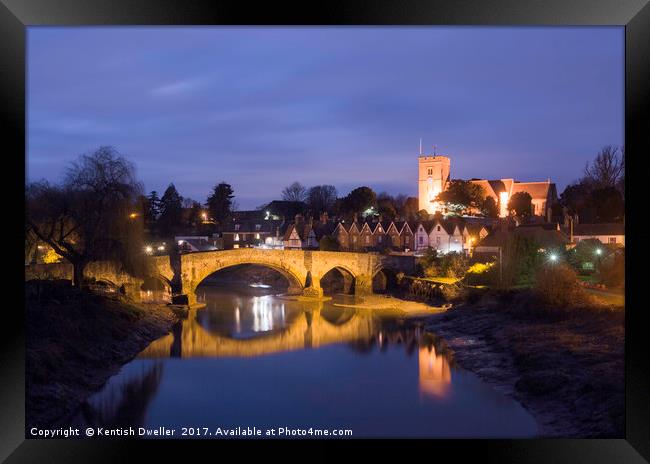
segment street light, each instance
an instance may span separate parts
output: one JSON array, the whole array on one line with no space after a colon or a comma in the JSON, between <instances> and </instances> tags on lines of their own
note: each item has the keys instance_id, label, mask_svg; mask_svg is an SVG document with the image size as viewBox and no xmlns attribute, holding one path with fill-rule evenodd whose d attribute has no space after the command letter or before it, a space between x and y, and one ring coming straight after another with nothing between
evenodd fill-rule
<instances>
[{"instance_id":1,"label":"street light","mask_svg":"<svg viewBox=\"0 0 650 464\"><path fill-rule=\"evenodd\" d=\"M133 212L129 214L129 218L132 219L133 219L137 218L138 214L134 212Z\"/></svg>"},{"instance_id":2,"label":"street light","mask_svg":"<svg viewBox=\"0 0 650 464\"><path fill-rule=\"evenodd\" d=\"M602 249L598 248L595 251L595 252L597 255L601 255L602 253Z\"/></svg>"},{"instance_id":3,"label":"street light","mask_svg":"<svg viewBox=\"0 0 650 464\"><path fill-rule=\"evenodd\" d=\"M551 262L553 262L557 261L558 257L555 253L551 253L553 254L550 254L549 258Z\"/></svg>"}]
</instances>

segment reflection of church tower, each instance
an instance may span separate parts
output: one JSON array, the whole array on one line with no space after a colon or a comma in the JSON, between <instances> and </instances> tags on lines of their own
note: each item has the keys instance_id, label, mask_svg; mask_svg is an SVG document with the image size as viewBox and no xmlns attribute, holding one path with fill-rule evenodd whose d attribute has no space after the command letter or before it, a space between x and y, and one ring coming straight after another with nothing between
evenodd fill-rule
<instances>
[{"instance_id":1,"label":"reflection of church tower","mask_svg":"<svg viewBox=\"0 0 650 464\"><path fill-rule=\"evenodd\" d=\"M436 155L430 156L420 155L419 160L418 195L419 195L419 209L426 209L431 215L436 212L437 206L434 200L437 195L445 189L449 180L450 172L450 157Z\"/></svg>"},{"instance_id":2,"label":"reflection of church tower","mask_svg":"<svg viewBox=\"0 0 650 464\"><path fill-rule=\"evenodd\" d=\"M419 384L420 392L427 396L439 398L444 398L449 394L451 383L451 369L448 361L443 355L437 354L434 346L424 346L419 348Z\"/></svg>"}]
</instances>

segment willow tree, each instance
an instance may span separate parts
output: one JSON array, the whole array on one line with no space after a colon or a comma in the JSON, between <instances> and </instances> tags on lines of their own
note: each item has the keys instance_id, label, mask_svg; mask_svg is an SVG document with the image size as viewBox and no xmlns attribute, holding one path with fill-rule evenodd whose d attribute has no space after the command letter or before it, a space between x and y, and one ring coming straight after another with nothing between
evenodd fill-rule
<instances>
[{"instance_id":1,"label":"willow tree","mask_svg":"<svg viewBox=\"0 0 650 464\"><path fill-rule=\"evenodd\" d=\"M142 211L137 211L137 199L142 190L135 178L135 167L111 147L104 146L92 153L83 155L69 167L61 185L52 185L45 181L29 184L26 189L26 229L48 245L73 265L73 284L78 287L83 284L83 272L88 263L98 260L109 260L122 264L125 270L139 276L144 272L144 262L142 254L143 236Z\"/></svg>"}]
</instances>

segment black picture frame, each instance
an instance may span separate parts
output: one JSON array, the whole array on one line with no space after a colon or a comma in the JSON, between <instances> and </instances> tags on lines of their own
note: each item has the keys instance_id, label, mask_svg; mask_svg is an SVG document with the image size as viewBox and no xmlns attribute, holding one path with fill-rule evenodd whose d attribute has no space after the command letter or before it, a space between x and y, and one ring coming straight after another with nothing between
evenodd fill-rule
<instances>
[{"instance_id":1,"label":"black picture frame","mask_svg":"<svg viewBox=\"0 0 650 464\"><path fill-rule=\"evenodd\" d=\"M645 173L643 159L649 152L648 141L650 94L650 6L646 0L518 0L396 1L354 2L350 1L306 2L283 7L271 2L256 4L243 1L98 0L0 0L0 85L2 124L10 147L4 154L5 164L14 161L14 170L6 172L4 186L10 189L7 198L20 207L25 176L25 160L20 161L19 153L26 154L25 120L26 28L30 26L138 25L464 25L625 26L625 143L627 155L626 238L633 250L643 250L643 235L639 177ZM642 463L650 459L650 357L650 338L644 332L648 326L643 323L644 308L638 295L643 283L643 254L635 251L627 258L626 313L626 439L421 440L409 442L405 448L393 441L373 441L372 447L378 451L391 449L407 459L432 459L449 456L460 462L473 458L489 462ZM288 445L298 458L326 457L319 450L331 444L339 454L360 441L337 441L315 442L258 442L192 441L184 442L96 440L25 440L24 415L24 316L21 292L17 304L5 304L5 330L1 355L0 458L12 462L114 462L131 458L135 447L145 451L149 460L159 453L169 458L172 444L180 447L185 459L200 458L189 447L240 446L241 451L264 450L279 444ZM17 288L23 288L17 269L21 254L15 246L16 271L9 271L5 284L11 288L15 277ZM17 241L21 233L19 221L15 221L16 231L9 236Z\"/></svg>"}]
</instances>

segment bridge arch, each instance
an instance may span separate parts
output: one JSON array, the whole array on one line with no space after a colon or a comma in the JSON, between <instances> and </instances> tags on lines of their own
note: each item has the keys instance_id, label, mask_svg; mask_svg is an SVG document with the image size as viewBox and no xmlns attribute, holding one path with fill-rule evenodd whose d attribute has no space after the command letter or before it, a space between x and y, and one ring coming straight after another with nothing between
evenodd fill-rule
<instances>
[{"instance_id":1,"label":"bridge arch","mask_svg":"<svg viewBox=\"0 0 650 464\"><path fill-rule=\"evenodd\" d=\"M228 250L215 252L193 253L182 255L182 270L183 292L188 294L190 299L195 298L196 289L208 276L225 269L244 264L258 265L272 269L281 274L289 283L288 294L300 294L308 284L308 272L296 265L283 259L279 259L268 250L259 250L251 249L251 251L245 250Z\"/></svg>"},{"instance_id":2,"label":"bridge arch","mask_svg":"<svg viewBox=\"0 0 650 464\"><path fill-rule=\"evenodd\" d=\"M346 266L342 265L338 265L333 267L323 274L320 279L320 286L323 290L324 294L337 294L335 293L351 294L355 294L355 285L356 277L353 271Z\"/></svg>"},{"instance_id":3,"label":"bridge arch","mask_svg":"<svg viewBox=\"0 0 650 464\"><path fill-rule=\"evenodd\" d=\"M384 293L391 289L395 287L397 282L396 274L397 274L394 270L382 266L375 270L372 277L372 289L373 293Z\"/></svg>"}]
</instances>

